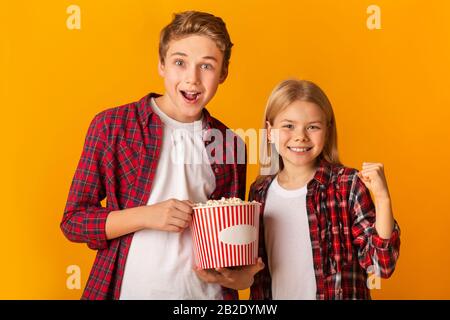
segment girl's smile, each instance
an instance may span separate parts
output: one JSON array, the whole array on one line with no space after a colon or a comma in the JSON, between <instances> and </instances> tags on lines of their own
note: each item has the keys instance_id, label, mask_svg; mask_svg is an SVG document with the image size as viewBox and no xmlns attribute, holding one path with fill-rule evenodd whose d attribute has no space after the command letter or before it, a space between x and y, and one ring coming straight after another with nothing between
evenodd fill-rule
<instances>
[{"instance_id":1,"label":"girl's smile","mask_svg":"<svg viewBox=\"0 0 450 320\"><path fill-rule=\"evenodd\" d=\"M288 145L288 149L293 152L295 153L302 154L303 154L311 150L313 148L311 147L289 147Z\"/></svg>"}]
</instances>

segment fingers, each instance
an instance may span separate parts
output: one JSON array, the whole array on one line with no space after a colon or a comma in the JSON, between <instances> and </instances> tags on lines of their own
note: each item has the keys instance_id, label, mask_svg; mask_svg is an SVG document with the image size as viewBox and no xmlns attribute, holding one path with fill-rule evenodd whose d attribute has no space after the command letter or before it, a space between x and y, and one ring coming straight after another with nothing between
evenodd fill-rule
<instances>
[{"instance_id":1,"label":"fingers","mask_svg":"<svg viewBox=\"0 0 450 320\"><path fill-rule=\"evenodd\" d=\"M183 200L182 202L186 203L187 204L192 207L196 206L195 205L195 203L190 200Z\"/></svg>"},{"instance_id":2,"label":"fingers","mask_svg":"<svg viewBox=\"0 0 450 320\"><path fill-rule=\"evenodd\" d=\"M237 290L241 290L247 288L251 286L254 280L254 275L258 272L265 267L263 262L261 258L258 258L257 263L253 265L244 266L233 268L219 268L207 270L200 270L194 269L198 277L202 280L206 282L213 283L217 283L225 287L231 288Z\"/></svg>"},{"instance_id":3,"label":"fingers","mask_svg":"<svg viewBox=\"0 0 450 320\"><path fill-rule=\"evenodd\" d=\"M257 263L256 265L256 269L257 267L255 274L265 268L265 265L261 257L258 257Z\"/></svg>"},{"instance_id":4,"label":"fingers","mask_svg":"<svg viewBox=\"0 0 450 320\"><path fill-rule=\"evenodd\" d=\"M244 266L239 267L239 269L223 268L216 268L215 270L221 274L226 278L230 279L234 279L235 278L237 273L246 272L247 272L253 276L261 270L264 269L265 265L262 260L263 259L259 257L256 264Z\"/></svg>"},{"instance_id":5,"label":"fingers","mask_svg":"<svg viewBox=\"0 0 450 320\"><path fill-rule=\"evenodd\" d=\"M190 220L181 219L176 217L170 217L168 223L169 225L177 227L183 229L187 228L189 226Z\"/></svg>"},{"instance_id":6,"label":"fingers","mask_svg":"<svg viewBox=\"0 0 450 320\"><path fill-rule=\"evenodd\" d=\"M358 176L363 179L363 178L366 179L375 175L378 175L383 176L384 174L384 167L382 163L374 163L364 162L362 165L362 170L358 172Z\"/></svg>"},{"instance_id":7,"label":"fingers","mask_svg":"<svg viewBox=\"0 0 450 320\"><path fill-rule=\"evenodd\" d=\"M233 278L233 274L234 270L227 268L216 268L215 270L225 278L229 279L229 280Z\"/></svg>"},{"instance_id":8,"label":"fingers","mask_svg":"<svg viewBox=\"0 0 450 320\"><path fill-rule=\"evenodd\" d=\"M172 199L170 203L174 206L173 207L180 211L188 214L192 214L193 210L193 208L192 210L194 204L189 200L187 200L181 201L176 199Z\"/></svg>"},{"instance_id":9,"label":"fingers","mask_svg":"<svg viewBox=\"0 0 450 320\"><path fill-rule=\"evenodd\" d=\"M379 170L383 171L384 169L384 165L381 163L374 163L364 162L362 165L362 171Z\"/></svg>"},{"instance_id":10,"label":"fingers","mask_svg":"<svg viewBox=\"0 0 450 320\"><path fill-rule=\"evenodd\" d=\"M261 257L258 257L257 263L256 264L247 266L248 267L248 271L253 275L254 275L263 269L264 269L265 265L263 262Z\"/></svg>"},{"instance_id":11,"label":"fingers","mask_svg":"<svg viewBox=\"0 0 450 320\"><path fill-rule=\"evenodd\" d=\"M177 231L181 231L189 226L192 219L192 215L193 209L192 211L193 203L188 200L181 201L176 199L171 199L169 203L170 207L169 210L169 214L168 223L170 226L174 226ZM175 228L171 228L172 230Z\"/></svg>"},{"instance_id":12,"label":"fingers","mask_svg":"<svg viewBox=\"0 0 450 320\"><path fill-rule=\"evenodd\" d=\"M181 220L188 223L192 220L192 215L181 211L177 209L174 209L172 213L172 218L175 219Z\"/></svg>"},{"instance_id":13,"label":"fingers","mask_svg":"<svg viewBox=\"0 0 450 320\"><path fill-rule=\"evenodd\" d=\"M163 230L171 232L180 232L184 230L184 228L173 225L169 225Z\"/></svg>"},{"instance_id":14,"label":"fingers","mask_svg":"<svg viewBox=\"0 0 450 320\"><path fill-rule=\"evenodd\" d=\"M195 269L194 267L194 270L198 277L202 280L209 283L220 283L224 281L224 279L223 275L217 272L215 272L211 270Z\"/></svg>"}]
</instances>

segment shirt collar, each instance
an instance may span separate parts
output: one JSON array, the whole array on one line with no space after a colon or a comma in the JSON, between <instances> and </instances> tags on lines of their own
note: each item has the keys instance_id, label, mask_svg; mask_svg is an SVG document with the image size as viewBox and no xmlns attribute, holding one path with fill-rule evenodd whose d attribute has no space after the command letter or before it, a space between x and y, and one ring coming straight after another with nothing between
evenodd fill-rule
<instances>
[{"instance_id":1,"label":"shirt collar","mask_svg":"<svg viewBox=\"0 0 450 320\"><path fill-rule=\"evenodd\" d=\"M319 164L315 174L312 180L316 180L319 184L323 185L327 185L331 179L332 174L332 170L331 166L332 166L330 163L323 159L319 160Z\"/></svg>"},{"instance_id":2,"label":"shirt collar","mask_svg":"<svg viewBox=\"0 0 450 320\"><path fill-rule=\"evenodd\" d=\"M318 167L312 181L315 181L321 185L326 186L330 181L332 177L332 166L330 163L323 159L322 158L319 162ZM275 175L270 175L263 178L256 188L257 191L266 190L267 190L269 186L277 174L273 174Z\"/></svg>"},{"instance_id":3,"label":"shirt collar","mask_svg":"<svg viewBox=\"0 0 450 320\"><path fill-rule=\"evenodd\" d=\"M138 111L139 117L143 126L146 127L150 118L154 113L157 116L153 109L151 105L151 98L157 98L161 96L161 94L155 93L151 93L146 96L142 98L138 101ZM203 116L205 123L205 129L214 128L214 119L206 109L205 107L202 112L203 112Z\"/></svg>"}]
</instances>

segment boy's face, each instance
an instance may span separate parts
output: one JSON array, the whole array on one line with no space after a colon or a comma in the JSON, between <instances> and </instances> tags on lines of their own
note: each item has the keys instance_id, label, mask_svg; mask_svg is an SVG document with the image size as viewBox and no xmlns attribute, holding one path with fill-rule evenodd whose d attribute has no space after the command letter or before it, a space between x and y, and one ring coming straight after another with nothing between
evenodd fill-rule
<instances>
[{"instance_id":1,"label":"boy's face","mask_svg":"<svg viewBox=\"0 0 450 320\"><path fill-rule=\"evenodd\" d=\"M159 73L164 79L166 93L157 101L160 107L171 117L181 122L192 122L198 120L201 116L202 110L213 97L218 87L226 78L227 72L222 70L223 55L214 41L205 36L192 35L178 40L172 40L169 44L167 52L163 64L160 60L159 67Z\"/></svg>"}]
</instances>

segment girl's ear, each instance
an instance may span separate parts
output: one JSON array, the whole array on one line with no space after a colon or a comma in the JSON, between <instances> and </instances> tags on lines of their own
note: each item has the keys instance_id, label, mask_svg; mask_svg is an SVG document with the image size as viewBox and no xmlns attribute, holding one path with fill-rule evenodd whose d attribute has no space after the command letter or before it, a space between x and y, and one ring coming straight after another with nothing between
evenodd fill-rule
<instances>
[{"instance_id":1,"label":"girl's ear","mask_svg":"<svg viewBox=\"0 0 450 320\"><path fill-rule=\"evenodd\" d=\"M272 131L272 127L269 121L266 121L267 135L267 139L269 143L272 143L273 142Z\"/></svg>"}]
</instances>

